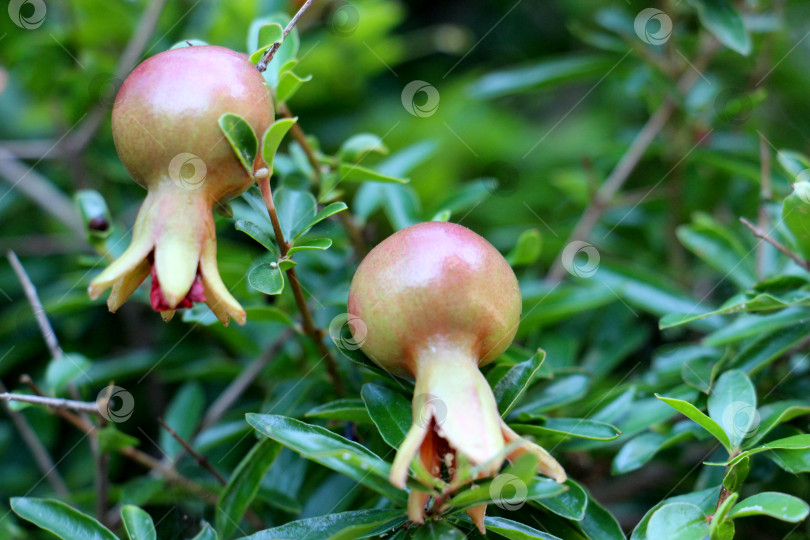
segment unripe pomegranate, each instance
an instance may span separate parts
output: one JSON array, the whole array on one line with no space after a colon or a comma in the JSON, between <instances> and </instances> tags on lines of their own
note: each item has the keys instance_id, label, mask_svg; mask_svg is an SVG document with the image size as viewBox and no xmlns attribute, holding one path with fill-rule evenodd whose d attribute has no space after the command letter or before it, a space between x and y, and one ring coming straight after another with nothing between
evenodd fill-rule
<instances>
[{"instance_id":1,"label":"unripe pomegranate","mask_svg":"<svg viewBox=\"0 0 810 540\"><path fill-rule=\"evenodd\" d=\"M162 52L140 64L125 80L116 98L112 114L114 140L120 159L134 180L149 191L134 224L132 243L122 256L90 283L89 296L96 298L112 285L108 304L110 311L116 311L148 275L152 274L151 303L168 320L177 308L191 307L194 302L204 301L224 324L232 317L243 325L246 313L225 287L218 272L216 257L216 236L212 212L213 204L236 196L248 189L253 180L240 163L218 124L221 114L232 113L242 116L260 136L272 124L274 117L271 94L261 74L244 54L217 46L192 46ZM254 170L265 165L262 158L257 156Z\"/></svg>"},{"instance_id":2,"label":"unripe pomegranate","mask_svg":"<svg viewBox=\"0 0 810 540\"><path fill-rule=\"evenodd\" d=\"M361 320L351 327L364 353L384 369L397 375L415 378L413 423L395 458L390 476L391 484L404 489L412 460L416 457L433 476L440 477L442 464L454 470L459 453L469 463L482 468L484 475L496 474L502 464L506 445L519 440L517 449L505 457L511 459L524 452L532 452L540 458L540 471L562 483L566 477L562 467L542 448L518 437L501 419L493 393L479 368L497 358L511 344L518 327L522 305L518 282L510 266L497 250L483 238L463 226L442 222L429 222L415 225L399 231L375 247L360 264L351 284L348 303L348 314ZM411 489L409 504L410 519L421 523L428 494ZM483 510L474 517L482 529Z\"/></svg>"}]
</instances>

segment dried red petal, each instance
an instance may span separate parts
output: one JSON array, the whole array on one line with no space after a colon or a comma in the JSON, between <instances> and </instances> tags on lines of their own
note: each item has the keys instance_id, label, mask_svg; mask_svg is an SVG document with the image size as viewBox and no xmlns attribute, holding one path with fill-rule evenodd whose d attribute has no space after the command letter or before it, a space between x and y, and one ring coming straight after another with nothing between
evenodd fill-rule
<instances>
[{"instance_id":1,"label":"dried red petal","mask_svg":"<svg viewBox=\"0 0 810 540\"><path fill-rule=\"evenodd\" d=\"M168 305L161 289L155 265L153 265L151 271L152 282L151 280L150 299L153 309L159 312L192 307L194 303L205 302L204 287L199 269L189 291L180 303L173 308Z\"/></svg>"}]
</instances>

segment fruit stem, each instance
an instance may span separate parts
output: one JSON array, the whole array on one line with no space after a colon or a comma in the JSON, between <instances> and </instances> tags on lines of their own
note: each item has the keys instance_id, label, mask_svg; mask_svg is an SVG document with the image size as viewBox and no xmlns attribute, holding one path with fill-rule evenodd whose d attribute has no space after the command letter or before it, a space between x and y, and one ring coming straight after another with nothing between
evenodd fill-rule
<instances>
[{"instance_id":1,"label":"fruit stem","mask_svg":"<svg viewBox=\"0 0 810 540\"><path fill-rule=\"evenodd\" d=\"M740 222L750 229L754 236L763 240L771 244L778 250L790 258L801 267L809 271L810 271L810 262L804 259L770 236L764 231L750 222L750 221L743 217L740 217Z\"/></svg>"},{"instance_id":2,"label":"fruit stem","mask_svg":"<svg viewBox=\"0 0 810 540\"><path fill-rule=\"evenodd\" d=\"M266 51L257 65L257 69L261 72L265 71L269 63L272 59L274 55L284 41L302 16L311 6L315 0L307 0L292 18L285 28L284 28L281 40L277 41Z\"/></svg>"},{"instance_id":3,"label":"fruit stem","mask_svg":"<svg viewBox=\"0 0 810 540\"><path fill-rule=\"evenodd\" d=\"M304 332L311 338L326 364L328 373L336 392L337 396L343 396L344 391L335 360L323 340L324 334L323 330L317 327L309 309L294 267L290 267L286 272L296 303L302 316ZM256 178L270 217L282 258L287 256L289 246L284 237L273 200L269 177Z\"/></svg>"}]
</instances>

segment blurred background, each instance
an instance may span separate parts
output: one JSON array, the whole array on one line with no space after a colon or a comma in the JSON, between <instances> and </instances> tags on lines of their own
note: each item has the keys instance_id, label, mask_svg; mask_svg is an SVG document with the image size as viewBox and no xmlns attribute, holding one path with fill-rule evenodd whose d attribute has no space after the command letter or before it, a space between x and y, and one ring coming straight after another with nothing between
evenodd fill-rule
<instances>
[{"instance_id":1,"label":"blurred background","mask_svg":"<svg viewBox=\"0 0 810 540\"><path fill-rule=\"evenodd\" d=\"M790 192L791 177L774 167L766 187L760 182L763 156L786 148L810 153L809 3L800 1L735 1L746 23L744 36L701 19L700 2L657 1L654 14L638 19L648 3L621 0L410 2L391 0L318 1L300 22L299 76L312 76L287 103L301 126L325 154L334 154L349 136L363 131L378 135L390 153L368 156L367 166L411 180L408 184L350 184L341 193L370 247L396 230L449 209L452 220L471 228L512 256L522 234L527 239L516 267L526 303L518 340L528 349L544 346L550 367L560 370L557 408L575 407L580 415L603 406L632 380L641 389L657 384L651 362L657 346L693 338L694 329L659 331L658 320L663 314L716 307L770 262L752 254L753 239L737 218L757 220L761 201L779 201ZM255 320L242 328L214 326L200 310L166 325L151 311L144 288L114 316L101 301L91 302L84 291L99 259L88 240L73 195L79 190L98 190L109 207L112 237L122 237L131 226L145 192L129 179L114 150L109 115L117 87L136 63L183 40L200 40L245 52L250 23L270 12L294 13L300 3L271 0L75 0L9 2L9 17L0 12L0 251L15 250L36 287L62 347L88 369L76 386L89 400L111 380L130 389L140 405L127 432L146 450L176 445L155 423L153 417L199 411L284 329L278 322ZM692 468L703 452L688 445L636 472L611 477L612 447L569 449L565 466L615 514L627 532L661 497L711 484L707 474ZM273 363L207 440L196 441L223 463L235 463L243 452L228 453L249 429L239 418L248 410L307 411L329 390L323 375L278 402L267 397L282 395L310 365L308 344L291 340L280 352L288 361ZM23 392L23 373L50 384L60 376L48 373L50 355L17 277L5 260L0 265L0 381ZM323 328L341 311L357 257L338 221L320 225L337 243L326 255L300 255L299 274L318 304L313 314ZM82 435L44 410L28 409L26 414L81 503L94 499L89 452L70 452ZM224 216L218 216L219 261L225 283L246 306L294 306L287 294L268 301L243 278L260 249ZM25 494L40 476L12 424L0 414L0 497ZM296 488L297 516L318 515L349 480L310 465L313 482ZM693 230L713 232L740 254L739 269L724 277L685 247ZM115 497L158 504L175 495L159 493L150 476L114 460ZM184 516L204 513L190 502L161 525L168 534L188 532ZM295 183L297 150L284 148L277 167L285 182ZM635 434L659 420L636 418L621 429ZM626 171L621 164L635 144L640 151ZM809 384L796 380L779 390L799 392ZM359 375L344 361L340 369L349 382ZM781 538L789 529L775 531L757 533L757 538ZM808 494L807 482L795 481L795 492ZM562 255L572 240L587 242Z\"/></svg>"}]
</instances>

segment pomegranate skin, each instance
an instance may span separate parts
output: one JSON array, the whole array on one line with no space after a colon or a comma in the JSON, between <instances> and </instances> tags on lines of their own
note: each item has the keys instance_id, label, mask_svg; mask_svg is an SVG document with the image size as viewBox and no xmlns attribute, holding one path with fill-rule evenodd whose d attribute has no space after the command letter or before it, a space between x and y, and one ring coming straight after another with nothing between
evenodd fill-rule
<instances>
[{"instance_id":1,"label":"pomegranate skin","mask_svg":"<svg viewBox=\"0 0 810 540\"><path fill-rule=\"evenodd\" d=\"M207 171L202 188L207 196L216 201L236 196L251 186L251 180L225 138L218 124L219 117L226 113L234 113L246 119L260 137L274 121L272 97L263 77L246 55L219 46L191 46L166 51L149 58L134 69L122 85L115 100L112 116L113 137L120 159L134 180L146 188L157 182L164 181L172 159L181 154L191 154L203 160ZM256 166L262 166L263 162L258 156Z\"/></svg>"},{"instance_id":2,"label":"pomegranate skin","mask_svg":"<svg viewBox=\"0 0 810 540\"><path fill-rule=\"evenodd\" d=\"M388 371L401 376L416 376L416 359L428 353L426 349L451 347L466 353L482 366L498 357L512 342L519 323L522 306L520 291L514 272L500 253L482 237L463 226L445 222L427 222L411 226L392 235L375 247L360 264L351 284L348 302L349 314L360 319L366 327L366 336L356 335L363 352Z\"/></svg>"}]
</instances>

